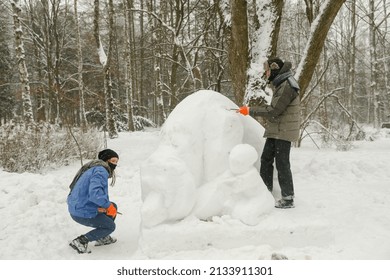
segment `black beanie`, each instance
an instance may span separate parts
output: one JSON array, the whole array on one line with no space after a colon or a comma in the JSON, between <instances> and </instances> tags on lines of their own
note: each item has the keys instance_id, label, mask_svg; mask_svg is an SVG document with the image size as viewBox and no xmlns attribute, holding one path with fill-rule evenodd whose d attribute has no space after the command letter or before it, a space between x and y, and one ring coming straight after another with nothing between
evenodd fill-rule
<instances>
[{"instance_id":1,"label":"black beanie","mask_svg":"<svg viewBox=\"0 0 390 280\"><path fill-rule=\"evenodd\" d=\"M271 69L271 74L269 78L269 81L272 81L279 73L281 69L284 65L284 62L279 58L277 57L272 58L268 59L268 64L270 71Z\"/></svg>"},{"instance_id":2,"label":"black beanie","mask_svg":"<svg viewBox=\"0 0 390 280\"><path fill-rule=\"evenodd\" d=\"M101 151L98 154L98 159L105 161L106 161L114 157L118 158L119 160L119 158L118 154L114 151L110 149L105 149Z\"/></svg>"}]
</instances>

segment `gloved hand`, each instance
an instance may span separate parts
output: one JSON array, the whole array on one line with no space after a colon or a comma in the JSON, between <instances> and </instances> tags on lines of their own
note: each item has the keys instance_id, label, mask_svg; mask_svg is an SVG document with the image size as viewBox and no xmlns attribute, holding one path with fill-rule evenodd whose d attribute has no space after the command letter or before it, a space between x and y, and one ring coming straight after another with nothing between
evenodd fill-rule
<instances>
[{"instance_id":1,"label":"gloved hand","mask_svg":"<svg viewBox=\"0 0 390 280\"><path fill-rule=\"evenodd\" d=\"M247 106L243 106L241 107L236 111L239 113L240 113L245 116L248 115L249 115L250 108Z\"/></svg>"},{"instance_id":2,"label":"gloved hand","mask_svg":"<svg viewBox=\"0 0 390 280\"><path fill-rule=\"evenodd\" d=\"M109 207L106 210L106 215L110 216L114 218L115 218L117 214L117 210L114 206L112 202Z\"/></svg>"}]
</instances>

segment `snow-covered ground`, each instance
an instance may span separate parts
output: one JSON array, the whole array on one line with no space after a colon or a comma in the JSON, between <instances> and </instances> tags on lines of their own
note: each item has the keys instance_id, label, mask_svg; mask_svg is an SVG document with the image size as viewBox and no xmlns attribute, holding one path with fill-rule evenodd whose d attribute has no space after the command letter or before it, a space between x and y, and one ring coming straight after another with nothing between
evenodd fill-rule
<instances>
[{"instance_id":1,"label":"snow-covered ground","mask_svg":"<svg viewBox=\"0 0 390 280\"><path fill-rule=\"evenodd\" d=\"M159 145L159 131L121 133L118 139L109 140L109 146L120 154L116 185L110 189L111 200L117 202L123 215L117 217L117 229L114 234L118 239L118 243L105 247L92 247L92 254L82 255L76 254L68 245L68 241L87 230L74 222L68 216L66 201L69 183L79 167L79 162L44 174L16 174L0 171L0 218L1 222L0 259L45 260L154 259L270 259L273 253L282 254L292 260L390 260L390 202L390 136L384 133L373 142L365 141L355 142L353 150L345 151L324 148L319 150L310 142L304 142L303 147L292 149L291 159L296 189L296 208L283 210L275 209L264 217L257 226L249 226L227 216L217 217L208 222L189 217L177 223L164 224L148 229L140 229L141 196L140 189L140 165Z\"/></svg>"},{"instance_id":2,"label":"snow-covered ground","mask_svg":"<svg viewBox=\"0 0 390 280\"><path fill-rule=\"evenodd\" d=\"M380 270L375 267L375 272L385 272L390 258L390 131L369 132L373 141L354 142L352 149L341 151L331 148L318 149L308 136L300 148L292 148L291 160L296 196L294 209L277 209L273 207L274 198L265 188L256 170L259 162L255 162L263 144L260 125L248 116L243 116L230 109L236 105L214 93L203 92L178 105L162 129L120 134L118 138L109 140L107 146L120 154L115 187L110 188L110 199L118 204L120 213L116 220L117 228L113 235L118 238L117 242L109 246L95 247L91 244L92 253L79 255L68 246L69 241L81 234L86 233L89 229L74 222L68 214L66 201L69 184L80 167L79 162L40 174L6 172L0 169L0 276L6 271L7 279L36 276L39 280L57 278L59 271L63 271L62 277L76 275L83 279L93 276L112 278L120 265L105 260L128 261L134 266L146 263L150 265L179 265L178 260L190 261L186 266L199 264L196 260L213 260L226 265L245 265L244 259L255 265L266 263L275 257L301 261L297 264L288 262L289 269L278 269L278 278L282 273L290 279L310 279L318 274L318 269L324 270L317 279L328 279L335 276L372 276L372 270L365 262L356 271L350 262L341 264L345 275L336 274L328 266L304 268L304 272L313 273L308 277L302 277L302 263L306 260L334 261L347 260L382 260ZM30 260L56 260L60 262L48 266L45 262L30 262ZM88 260L91 262L72 262L69 270L67 260ZM46 270L54 267L56 272L47 274ZM276 187L275 198L281 195ZM291 271L301 271L291 277Z\"/></svg>"}]
</instances>

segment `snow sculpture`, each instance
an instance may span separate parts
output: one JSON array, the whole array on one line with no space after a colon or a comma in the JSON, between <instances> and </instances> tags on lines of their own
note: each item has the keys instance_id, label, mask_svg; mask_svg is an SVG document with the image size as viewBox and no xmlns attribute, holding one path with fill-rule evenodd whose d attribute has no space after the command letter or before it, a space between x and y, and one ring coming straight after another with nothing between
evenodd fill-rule
<instances>
[{"instance_id":1,"label":"snow sculpture","mask_svg":"<svg viewBox=\"0 0 390 280\"><path fill-rule=\"evenodd\" d=\"M258 171L253 164L257 161L258 157L257 151L253 147L248 144L238 144L232 150L229 156L229 163L230 169L220 176L199 188L197 201L194 210L195 216L201 219L208 219L213 216L229 215L240 220L244 223L250 225L255 225L259 223L262 214L273 208L274 202L272 195L268 192L259 175Z\"/></svg>"},{"instance_id":2,"label":"snow sculpture","mask_svg":"<svg viewBox=\"0 0 390 280\"><path fill-rule=\"evenodd\" d=\"M230 170L231 170L233 174L242 174L250 170L254 163L257 161L258 157L257 151L251 146L247 144L242 144L234 147L231 151L229 158L229 162Z\"/></svg>"},{"instance_id":3,"label":"snow sculpture","mask_svg":"<svg viewBox=\"0 0 390 280\"><path fill-rule=\"evenodd\" d=\"M231 100L219 93L207 90L201 90L187 97L176 106L162 127L160 136L161 140L158 148L141 166L141 183L143 204L141 210L143 226L151 227L162 223L176 221L192 215L202 219L208 219L215 215L230 215L248 224L254 224L258 223L260 215L273 207L274 200L264 185L258 173L259 163L259 158L263 145L263 129L253 118L236 113L234 109L238 107Z\"/></svg>"}]
</instances>

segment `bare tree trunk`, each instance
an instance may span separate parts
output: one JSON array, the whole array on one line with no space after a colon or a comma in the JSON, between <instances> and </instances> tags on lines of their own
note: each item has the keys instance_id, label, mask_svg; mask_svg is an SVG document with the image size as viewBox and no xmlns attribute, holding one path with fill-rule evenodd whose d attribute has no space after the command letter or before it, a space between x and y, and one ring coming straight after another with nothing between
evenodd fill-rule
<instances>
[{"instance_id":1,"label":"bare tree trunk","mask_svg":"<svg viewBox=\"0 0 390 280\"><path fill-rule=\"evenodd\" d=\"M8 11L8 6L8 2L3 5L0 4L0 7L7 7L7 8L0 9L0 77L0 127L4 124L11 120L14 115L15 101L15 96L13 91L11 87L12 81L14 60L11 56L11 45L4 42L13 42L15 36L13 31L10 29L12 26L12 15Z\"/></svg>"},{"instance_id":2,"label":"bare tree trunk","mask_svg":"<svg viewBox=\"0 0 390 280\"><path fill-rule=\"evenodd\" d=\"M11 3L13 11L14 28L15 44L16 58L17 56L18 61L19 79L22 85L22 93L23 115L23 120L28 128L34 121L33 116L31 99L29 81L29 77L26 65L24 45L22 40L23 34L22 26L20 20L21 9L20 4L18 0L13 0Z\"/></svg>"},{"instance_id":3,"label":"bare tree trunk","mask_svg":"<svg viewBox=\"0 0 390 280\"><path fill-rule=\"evenodd\" d=\"M156 113L156 124L161 126L165 121L166 119L166 115L164 110L163 89L163 83L161 75L161 61L159 61L155 56L154 61L154 69L156 73L155 97L156 107L157 112Z\"/></svg>"},{"instance_id":4,"label":"bare tree trunk","mask_svg":"<svg viewBox=\"0 0 390 280\"><path fill-rule=\"evenodd\" d=\"M245 104L252 104L258 100L262 100L266 95L264 89L266 85L266 81L262 78L263 68L263 64L267 59L268 57L276 55L278 37L280 29L280 24L283 7L283 0L272 0L271 4L259 1L255 3L256 14L255 19L255 28L254 32L251 32L251 63L248 72L248 85L246 94L244 100ZM268 28L270 23L275 28Z\"/></svg>"},{"instance_id":5,"label":"bare tree trunk","mask_svg":"<svg viewBox=\"0 0 390 280\"><path fill-rule=\"evenodd\" d=\"M48 105L47 91L45 91L44 86L41 84L37 85L36 92L36 118L35 118L37 122L46 122L48 117L46 110L49 106ZM38 41L38 35L34 34L33 41L34 49L35 63L37 64L36 68L37 74L37 79L42 82L45 80L43 72L45 68L43 64L44 59L43 59L41 51L41 47ZM28 6L28 10L30 18L29 26L33 26L38 23L34 13L33 5L32 1L34 0L29 0Z\"/></svg>"},{"instance_id":6,"label":"bare tree trunk","mask_svg":"<svg viewBox=\"0 0 390 280\"><path fill-rule=\"evenodd\" d=\"M49 111L50 121L57 124L60 123L60 96L62 84L60 77L60 69L62 60L61 55L61 49L63 44L60 37L59 30L61 26L58 25L58 21L60 2L59 0L54 0L50 1L50 6L48 0L41 0L44 24L44 39L46 58L46 70L48 82L49 106ZM66 13L64 17L66 20Z\"/></svg>"},{"instance_id":7,"label":"bare tree trunk","mask_svg":"<svg viewBox=\"0 0 390 280\"><path fill-rule=\"evenodd\" d=\"M296 77L300 86L300 93L301 99L305 94L306 90L311 80L321 53L329 30L339 10L343 4L347 0L329 0L323 5L327 4L323 8L321 13L317 16L316 20L316 24L312 30L302 58L296 72Z\"/></svg>"},{"instance_id":8,"label":"bare tree trunk","mask_svg":"<svg viewBox=\"0 0 390 280\"><path fill-rule=\"evenodd\" d=\"M164 110L163 89L163 82L161 73L162 69L162 60L163 48L162 50L163 27L162 22L166 22L164 16L167 12L166 2L165 2L160 6L159 21L155 16L153 19L153 27L155 36L152 40L152 45L154 45L153 58L153 67L155 75L154 97L155 111L155 123L158 125L162 125L166 119L166 115ZM153 13L154 9L157 9L157 7L151 5L148 10ZM176 77L176 73L172 73L172 77L174 74ZM158 14L155 11L154 14Z\"/></svg>"},{"instance_id":9,"label":"bare tree trunk","mask_svg":"<svg viewBox=\"0 0 390 280\"><path fill-rule=\"evenodd\" d=\"M277 52L278 42L280 30L282 16L284 3L285 0L272 0L272 4L274 19L273 18L274 24L274 28L272 33L271 50L270 54L268 55L271 57L277 56Z\"/></svg>"},{"instance_id":10,"label":"bare tree trunk","mask_svg":"<svg viewBox=\"0 0 390 280\"><path fill-rule=\"evenodd\" d=\"M373 100L369 104L373 103L373 119L374 127L379 128L380 124L379 113L379 105L378 76L378 69L377 50L377 46L375 18L375 0L370 0L369 4L370 8L369 17L370 49L371 80L370 85L370 94L369 99ZM370 119L368 117L368 122Z\"/></svg>"},{"instance_id":11,"label":"bare tree trunk","mask_svg":"<svg viewBox=\"0 0 390 280\"><path fill-rule=\"evenodd\" d=\"M175 24L174 28L175 32L172 35L172 41L174 42L172 50L172 58L173 62L171 65L171 75L169 83L170 87L170 94L169 105L171 112L175 108L179 101L177 96L178 86L177 77L179 65L179 61L180 48L176 41L177 38L180 33L183 19L183 12L182 14L183 5L180 5L180 0L175 0L176 5L175 6L175 14L174 12L175 18L174 17Z\"/></svg>"},{"instance_id":12,"label":"bare tree trunk","mask_svg":"<svg viewBox=\"0 0 390 280\"><path fill-rule=\"evenodd\" d=\"M118 137L117 127L114 118L114 101L112 87L112 77L111 73L112 59L113 52L114 30L114 9L113 0L108 0L109 6L109 47L108 51L107 62L104 67L105 79L105 85L106 107L107 125L108 129L109 137L112 138Z\"/></svg>"},{"instance_id":13,"label":"bare tree trunk","mask_svg":"<svg viewBox=\"0 0 390 280\"><path fill-rule=\"evenodd\" d=\"M139 72L139 84L137 92L137 99L140 106L147 106L147 98L145 95L144 90L145 92L144 85L144 71L145 73L144 66L145 53L144 50L144 40L145 36L144 29L144 13L141 12L139 16L140 34L140 56L139 61L140 59ZM144 8L144 1L140 1L140 7L142 11Z\"/></svg>"},{"instance_id":14,"label":"bare tree trunk","mask_svg":"<svg viewBox=\"0 0 390 280\"><path fill-rule=\"evenodd\" d=\"M132 78L132 74L131 43L131 38L132 26L133 22L131 14L132 14L133 2L132 0L126 0L124 4L126 8L124 13L125 19L125 23L126 45L126 52L125 50L126 58L126 69L125 73L126 93L126 105L128 117L128 131L135 131L133 116L133 99Z\"/></svg>"},{"instance_id":15,"label":"bare tree trunk","mask_svg":"<svg viewBox=\"0 0 390 280\"><path fill-rule=\"evenodd\" d=\"M219 18L219 23L216 27L215 33L216 35L216 49L220 49L222 50L224 49L225 41L226 36L225 35L227 32L227 28L225 27L224 18L220 5L219 0L216 0L217 3L215 3L214 8L214 14L217 14ZM217 62L214 68L216 69L212 72L215 72L215 78L209 78L209 80L215 80L216 86L215 84L214 88L217 92L221 92L222 88L223 76L225 70L223 64L223 62L224 56L222 52L221 54L215 56Z\"/></svg>"},{"instance_id":16,"label":"bare tree trunk","mask_svg":"<svg viewBox=\"0 0 390 280\"><path fill-rule=\"evenodd\" d=\"M249 64L249 47L248 30L247 7L247 2L244 0L231 0L231 39L228 53L230 65L232 84L236 103L242 105L246 91L247 77L247 72Z\"/></svg>"},{"instance_id":17,"label":"bare tree trunk","mask_svg":"<svg viewBox=\"0 0 390 280\"><path fill-rule=\"evenodd\" d=\"M162 57L163 53L162 45L163 37L163 29L162 22L165 22L163 17L160 17L160 22L155 18L153 19L156 38L155 44L157 48L154 54L154 70L156 74L155 96L156 108L156 118L157 116L156 123L161 126L166 120L166 115L164 109L163 88L164 82L161 73L163 65ZM167 12L164 9L164 4L160 9L160 15L161 15ZM152 10L158 8L153 5ZM166 4L166 2L163 3Z\"/></svg>"},{"instance_id":18,"label":"bare tree trunk","mask_svg":"<svg viewBox=\"0 0 390 280\"><path fill-rule=\"evenodd\" d=\"M55 42L54 49L55 58L54 63L54 83L55 81L54 87L56 112L55 119L55 123L57 124L61 123L60 114L60 99L61 89L62 85L60 77L60 68L62 60L60 51L61 49L61 45L58 27L58 19L59 7L60 1L56 0L52 0L51 3L52 4L51 9L53 30L54 42Z\"/></svg>"},{"instance_id":19,"label":"bare tree trunk","mask_svg":"<svg viewBox=\"0 0 390 280\"><path fill-rule=\"evenodd\" d=\"M52 50L53 46L52 26L52 22L48 4L48 0L42 0L41 3L43 7L43 16L44 26L43 35L44 47L46 62L47 87L48 103L47 109L48 111L49 120L52 124L56 122L57 108L56 100L57 100L54 88L54 71Z\"/></svg>"},{"instance_id":20,"label":"bare tree trunk","mask_svg":"<svg viewBox=\"0 0 390 280\"><path fill-rule=\"evenodd\" d=\"M390 120L390 83L388 76L389 70L388 61L389 51L387 46L388 42L386 37L388 33L388 16L387 18L388 12L387 14L386 0L382 0L383 4L383 14L386 15L384 21L384 29L382 41L383 53L384 53L383 58L384 80L385 91L384 94L384 108L383 112L384 116L383 116L382 120L388 118L389 118L387 121Z\"/></svg>"},{"instance_id":21,"label":"bare tree trunk","mask_svg":"<svg viewBox=\"0 0 390 280\"><path fill-rule=\"evenodd\" d=\"M311 25L314 19L315 14L313 0L305 0L306 10L305 9L306 17L308 20Z\"/></svg>"},{"instance_id":22,"label":"bare tree trunk","mask_svg":"<svg viewBox=\"0 0 390 280\"><path fill-rule=\"evenodd\" d=\"M348 70L349 68L348 83L349 87L348 94L349 99L348 100L348 107L351 112L355 111L354 110L354 103L356 76L356 33L357 29L356 16L356 0L352 0L350 5L351 5L350 11L351 15L351 30L350 43L349 45L351 52L350 51Z\"/></svg>"},{"instance_id":23,"label":"bare tree trunk","mask_svg":"<svg viewBox=\"0 0 390 280\"><path fill-rule=\"evenodd\" d=\"M84 91L83 74L83 58L81 44L81 39L79 22L78 9L78 5L77 0L74 0L74 12L75 16L76 32L77 53L78 57L78 75L79 95L80 99L79 104L79 109L80 123L82 130L85 130L87 125L85 111Z\"/></svg>"},{"instance_id":24,"label":"bare tree trunk","mask_svg":"<svg viewBox=\"0 0 390 280\"><path fill-rule=\"evenodd\" d=\"M319 94L320 100L324 97L324 102L319 106L319 116L321 124L323 125L322 130L324 129L328 132L330 124L328 114L328 101L325 97L328 92L328 74L327 76L328 71L324 71L323 74L321 81L319 84ZM328 62L328 51L326 46L324 46L322 52L322 57L323 63L321 64L326 65ZM322 132L321 137L324 142L327 142L329 136L327 133L323 133Z\"/></svg>"},{"instance_id":25,"label":"bare tree trunk","mask_svg":"<svg viewBox=\"0 0 390 280\"><path fill-rule=\"evenodd\" d=\"M95 9L94 24L94 35L99 57L100 63L103 67L104 83L104 90L106 113L106 127L110 138L114 138L118 137L118 134L115 122L113 117L114 113L114 108L112 90L112 83L111 76L110 67L112 52L113 30L113 19L114 15L113 4L112 0L109 0L109 44L108 57L105 53L103 47L101 43L99 31L99 19L100 15L99 6L99 0L94 0Z\"/></svg>"}]
</instances>

